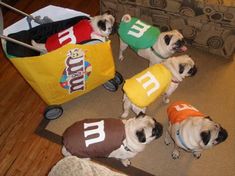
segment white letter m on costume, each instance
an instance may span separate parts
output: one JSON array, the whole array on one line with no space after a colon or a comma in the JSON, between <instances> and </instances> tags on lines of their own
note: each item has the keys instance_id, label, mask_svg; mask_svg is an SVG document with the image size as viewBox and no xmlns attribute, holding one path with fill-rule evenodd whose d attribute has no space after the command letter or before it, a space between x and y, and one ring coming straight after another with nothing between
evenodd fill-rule
<instances>
[{"instance_id":1,"label":"white letter m on costume","mask_svg":"<svg viewBox=\"0 0 235 176\"><path fill-rule=\"evenodd\" d=\"M128 34L133 36L137 38L140 38L151 26L148 25L144 23L139 20L131 27L131 28L128 32Z\"/></svg>"},{"instance_id":2,"label":"white letter m on costume","mask_svg":"<svg viewBox=\"0 0 235 176\"><path fill-rule=\"evenodd\" d=\"M145 74L138 78L136 78L137 81L142 84L142 87L147 90L148 89L150 89L147 92L148 97L149 96L153 93L159 89L160 85L159 81L155 78L153 74L152 75L149 71L145 73ZM148 88L149 87L150 87L152 88Z\"/></svg>"},{"instance_id":3,"label":"white letter m on costume","mask_svg":"<svg viewBox=\"0 0 235 176\"><path fill-rule=\"evenodd\" d=\"M69 39L69 40L68 44L69 43L75 44L76 42L76 38L73 31L73 27L71 27L59 33L58 34L60 44L61 44L67 40Z\"/></svg>"},{"instance_id":4,"label":"white letter m on costume","mask_svg":"<svg viewBox=\"0 0 235 176\"><path fill-rule=\"evenodd\" d=\"M90 144L92 144L104 141L105 137L104 126L104 120L102 120L98 122L88 123L84 123L84 134L85 138L86 138L91 135L98 134L98 137L85 140L85 144L87 148ZM86 129L90 127L96 127L97 125L97 128L95 129L89 130L85 130Z\"/></svg>"},{"instance_id":5,"label":"white letter m on costume","mask_svg":"<svg viewBox=\"0 0 235 176\"><path fill-rule=\"evenodd\" d=\"M176 105L175 108L177 111L181 111L189 109L187 110L193 110L198 112L198 110L194 107L190 105L184 104L179 104L181 105Z\"/></svg>"}]
</instances>

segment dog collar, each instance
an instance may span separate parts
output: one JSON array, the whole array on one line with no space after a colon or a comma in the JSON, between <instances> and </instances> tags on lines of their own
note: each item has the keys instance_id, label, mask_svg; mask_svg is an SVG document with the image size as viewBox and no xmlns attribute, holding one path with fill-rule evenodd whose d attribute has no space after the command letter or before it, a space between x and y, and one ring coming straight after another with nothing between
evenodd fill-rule
<instances>
[{"instance_id":1,"label":"dog collar","mask_svg":"<svg viewBox=\"0 0 235 176\"><path fill-rule=\"evenodd\" d=\"M173 79L170 81L176 84L179 84L179 81L173 80Z\"/></svg>"},{"instance_id":2,"label":"dog collar","mask_svg":"<svg viewBox=\"0 0 235 176\"><path fill-rule=\"evenodd\" d=\"M132 152L132 150L125 145L124 142L124 140L122 144L124 148L124 149L129 152Z\"/></svg>"},{"instance_id":3,"label":"dog collar","mask_svg":"<svg viewBox=\"0 0 235 176\"><path fill-rule=\"evenodd\" d=\"M180 133L179 128L176 133L177 136L180 142L185 149L189 151L192 149L188 148L181 136Z\"/></svg>"},{"instance_id":4,"label":"dog collar","mask_svg":"<svg viewBox=\"0 0 235 176\"><path fill-rule=\"evenodd\" d=\"M127 151L132 152L127 146L124 146L124 149Z\"/></svg>"},{"instance_id":5,"label":"dog collar","mask_svg":"<svg viewBox=\"0 0 235 176\"><path fill-rule=\"evenodd\" d=\"M162 59L167 59L161 55L152 47L150 47L151 50L154 54Z\"/></svg>"}]
</instances>

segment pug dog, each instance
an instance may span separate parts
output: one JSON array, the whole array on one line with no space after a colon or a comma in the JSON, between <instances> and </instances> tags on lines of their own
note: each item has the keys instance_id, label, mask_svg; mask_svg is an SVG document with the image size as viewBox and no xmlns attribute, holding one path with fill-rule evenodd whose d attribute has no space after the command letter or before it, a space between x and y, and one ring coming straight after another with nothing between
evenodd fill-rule
<instances>
[{"instance_id":1,"label":"pug dog","mask_svg":"<svg viewBox=\"0 0 235 176\"><path fill-rule=\"evenodd\" d=\"M33 39L31 42L32 46L33 46L39 49L45 53L52 51L66 44L71 43L75 44L77 43L81 43L94 39L99 40L103 42L107 41L109 36L112 32L113 26L115 22L115 18L110 14L106 13L105 14L96 16L95 17L91 17L90 20L86 19L84 19L75 24L75 25L68 28L50 36L47 38L46 43L36 43Z\"/></svg>"},{"instance_id":2,"label":"pug dog","mask_svg":"<svg viewBox=\"0 0 235 176\"><path fill-rule=\"evenodd\" d=\"M163 95L163 101L168 104L169 100L169 96L175 91L179 84L179 83L183 81L185 77L193 76L197 73L197 68L194 62L189 55L180 55L182 56L172 57L166 60L160 64L156 64L148 68L129 79L126 80L123 87L124 92L123 103L123 107L124 111L121 117L126 118L129 114L129 110L130 112L131 108L134 113L138 114L141 112L145 113L146 107L156 100L159 96Z\"/></svg>"},{"instance_id":3,"label":"pug dog","mask_svg":"<svg viewBox=\"0 0 235 176\"><path fill-rule=\"evenodd\" d=\"M129 159L134 157L135 155L144 150L145 146L149 143L158 138L162 135L163 128L162 125L153 118L142 113L137 116L126 120L122 119L88 119L77 122L71 126L64 132L63 136L63 140L62 155L67 156L74 155L80 158L89 158L102 157L115 158L121 160L122 164L127 167L131 164Z\"/></svg>"},{"instance_id":4,"label":"pug dog","mask_svg":"<svg viewBox=\"0 0 235 176\"><path fill-rule=\"evenodd\" d=\"M212 148L214 146L219 144L227 139L228 135L227 131L218 123L213 121L210 117L205 115L198 110L190 104L183 101L177 101L172 104L168 107L167 111L169 122L169 127L165 137L165 145L169 145L172 138L174 142L174 149L172 153L172 159L178 159L180 155L179 148L192 153L195 158L199 159L203 150Z\"/></svg>"},{"instance_id":5,"label":"pug dog","mask_svg":"<svg viewBox=\"0 0 235 176\"><path fill-rule=\"evenodd\" d=\"M123 53L129 45L139 56L140 56L148 60L150 66L154 64L160 63L162 62L171 56L176 52L183 52L187 50L183 36L178 30L174 30L166 32L162 32L162 34L158 28L147 24L136 18L132 17L128 14L127 14L122 17L121 22L119 26L118 32L120 39L119 60L124 60Z\"/></svg>"}]
</instances>

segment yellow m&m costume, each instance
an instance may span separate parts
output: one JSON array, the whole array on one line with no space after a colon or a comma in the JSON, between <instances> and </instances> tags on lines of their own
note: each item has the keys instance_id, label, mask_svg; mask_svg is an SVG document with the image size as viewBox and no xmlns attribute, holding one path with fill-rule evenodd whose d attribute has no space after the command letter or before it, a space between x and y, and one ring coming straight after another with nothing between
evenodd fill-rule
<instances>
[{"instance_id":1,"label":"yellow m&m costume","mask_svg":"<svg viewBox=\"0 0 235 176\"><path fill-rule=\"evenodd\" d=\"M169 85L171 81L172 76L170 72L164 65L160 64L156 64L152 66L139 73L131 78L126 80L123 89L129 99L136 105L140 107L145 107L149 105L154 101L164 92L165 92Z\"/></svg>"}]
</instances>

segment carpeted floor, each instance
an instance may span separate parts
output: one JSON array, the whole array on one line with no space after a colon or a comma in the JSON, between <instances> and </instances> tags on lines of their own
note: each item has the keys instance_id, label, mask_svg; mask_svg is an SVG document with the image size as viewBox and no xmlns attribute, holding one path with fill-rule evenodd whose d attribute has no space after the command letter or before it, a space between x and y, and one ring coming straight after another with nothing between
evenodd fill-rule
<instances>
[{"instance_id":1,"label":"carpeted floor","mask_svg":"<svg viewBox=\"0 0 235 176\"><path fill-rule=\"evenodd\" d=\"M229 134L228 140L214 148L204 152L199 160L194 159L192 154L182 151L179 161L171 159L171 153L173 149L173 145L167 146L164 143L164 135L160 138L147 146L145 151L141 153L131 160L132 165L131 169L127 169L116 163L114 167L118 166L120 170L135 176L138 171L140 175L147 175L146 172L150 174L162 176L217 176L222 175L227 176L231 176L235 175L235 61L227 60L214 55L209 54L200 50L190 48L187 54L190 54L198 66L198 72L196 76L191 78L186 78L176 91L171 98L171 103L175 100L183 100L192 104L202 112L211 116L212 119L222 124L227 130ZM61 136L65 129L76 121L86 118L104 118L113 117L118 118L122 112L122 101L123 93L120 86L118 92L109 92L101 86L94 90L63 105L64 112L63 116L56 120L50 121L43 120L36 133L60 144L61 140ZM117 60L118 56L119 43L116 35L111 38L116 66L117 70L122 74L124 78L128 78L147 67L148 62L137 56L134 52L129 49L124 53L125 60L121 62ZM161 97L147 109L147 114L155 118L164 125L165 130L167 126L167 120L166 111L167 105L163 104ZM133 112L130 117L134 115ZM135 170L137 167L139 170ZM145 172L139 172L141 170Z\"/></svg>"}]
</instances>

